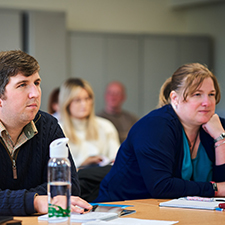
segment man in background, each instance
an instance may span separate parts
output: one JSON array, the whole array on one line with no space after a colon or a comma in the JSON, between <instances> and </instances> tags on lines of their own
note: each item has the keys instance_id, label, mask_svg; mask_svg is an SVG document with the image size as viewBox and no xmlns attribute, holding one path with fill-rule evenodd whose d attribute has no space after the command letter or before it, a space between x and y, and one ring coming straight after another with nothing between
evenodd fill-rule
<instances>
[{"instance_id":1,"label":"man in background","mask_svg":"<svg viewBox=\"0 0 225 225\"><path fill-rule=\"evenodd\" d=\"M113 81L108 84L105 91L105 97L104 95L105 101L105 107L103 111L99 113L98 112L98 116L105 118L109 120L113 123L117 130L119 134L120 141L121 143L125 140L130 129L133 125L138 119L138 117L122 109L122 106L126 99L126 93L124 85L121 82L117 81Z\"/></svg>"}]
</instances>

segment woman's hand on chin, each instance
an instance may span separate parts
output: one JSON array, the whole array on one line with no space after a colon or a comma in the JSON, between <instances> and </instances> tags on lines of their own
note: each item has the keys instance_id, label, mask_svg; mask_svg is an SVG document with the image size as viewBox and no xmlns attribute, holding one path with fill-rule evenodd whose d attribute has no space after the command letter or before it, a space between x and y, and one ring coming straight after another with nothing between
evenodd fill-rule
<instances>
[{"instance_id":1,"label":"woman's hand on chin","mask_svg":"<svg viewBox=\"0 0 225 225\"><path fill-rule=\"evenodd\" d=\"M202 127L211 137L215 139L219 137L220 135L220 134L224 132L224 128L223 128L218 115L216 114L214 114L207 123L203 124Z\"/></svg>"}]
</instances>

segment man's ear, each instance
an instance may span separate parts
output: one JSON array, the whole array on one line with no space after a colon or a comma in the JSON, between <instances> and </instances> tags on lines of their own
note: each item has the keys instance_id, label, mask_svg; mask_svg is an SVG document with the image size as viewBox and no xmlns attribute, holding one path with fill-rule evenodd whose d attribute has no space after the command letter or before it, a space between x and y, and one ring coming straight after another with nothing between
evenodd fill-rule
<instances>
[{"instance_id":1,"label":"man's ear","mask_svg":"<svg viewBox=\"0 0 225 225\"><path fill-rule=\"evenodd\" d=\"M179 102L179 97L177 93L177 91L176 93L173 89L173 91L171 91L170 95L171 103L173 103L173 105L177 106Z\"/></svg>"},{"instance_id":2,"label":"man's ear","mask_svg":"<svg viewBox=\"0 0 225 225\"><path fill-rule=\"evenodd\" d=\"M2 106L3 101L1 97L0 99L0 107L2 107Z\"/></svg>"}]
</instances>

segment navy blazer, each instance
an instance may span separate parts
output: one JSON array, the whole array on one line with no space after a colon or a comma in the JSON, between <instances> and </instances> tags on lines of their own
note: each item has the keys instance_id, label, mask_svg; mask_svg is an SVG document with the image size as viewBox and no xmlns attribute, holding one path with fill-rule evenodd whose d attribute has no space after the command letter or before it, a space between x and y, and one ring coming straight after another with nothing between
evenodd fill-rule
<instances>
[{"instance_id":1,"label":"navy blazer","mask_svg":"<svg viewBox=\"0 0 225 225\"><path fill-rule=\"evenodd\" d=\"M171 105L167 105L163 107L152 111L137 122L131 129L127 138L122 144L119 150L114 164L111 170L101 183L99 195L95 202L102 201L118 201L132 199L159 198L178 198L184 196L214 196L214 191L211 182L200 182L185 180L181 179L181 172L184 152L183 147L182 125L179 120ZM215 166L215 151L213 138L200 127L200 140L213 164L213 181L220 182L225 180L225 165ZM223 127L225 127L225 120L221 119Z\"/></svg>"}]
</instances>

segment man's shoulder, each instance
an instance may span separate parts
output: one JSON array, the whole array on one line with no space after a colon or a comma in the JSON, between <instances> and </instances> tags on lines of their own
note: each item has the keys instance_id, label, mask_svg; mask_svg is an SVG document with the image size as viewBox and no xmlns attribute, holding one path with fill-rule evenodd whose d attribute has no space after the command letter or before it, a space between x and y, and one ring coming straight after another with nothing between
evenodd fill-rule
<instances>
[{"instance_id":1,"label":"man's shoulder","mask_svg":"<svg viewBox=\"0 0 225 225\"><path fill-rule=\"evenodd\" d=\"M138 120L138 117L134 114L130 112L126 111L128 110L123 110L119 113L115 114L110 114L108 113L104 110L100 111L98 114L97 112L97 116L102 117L107 119L111 118L110 119L114 118L112 119L117 119L121 117L122 116L126 118L131 118L135 120Z\"/></svg>"},{"instance_id":2,"label":"man's shoulder","mask_svg":"<svg viewBox=\"0 0 225 225\"><path fill-rule=\"evenodd\" d=\"M63 132L59 124L57 119L51 115L46 112L39 110L33 121L38 131L38 135L35 135L36 138L42 136L43 138L44 139L52 141L58 138L64 137L64 136Z\"/></svg>"},{"instance_id":3,"label":"man's shoulder","mask_svg":"<svg viewBox=\"0 0 225 225\"><path fill-rule=\"evenodd\" d=\"M112 122L111 121L105 118L98 116L95 117L95 118L98 124L101 125L105 125L110 124L111 126Z\"/></svg>"},{"instance_id":4,"label":"man's shoulder","mask_svg":"<svg viewBox=\"0 0 225 225\"><path fill-rule=\"evenodd\" d=\"M57 119L48 113L41 110L39 110L35 117L33 121L34 121L35 124L39 122L40 121L44 121L45 123L49 122L52 123L56 123L56 124L58 123Z\"/></svg>"},{"instance_id":5,"label":"man's shoulder","mask_svg":"<svg viewBox=\"0 0 225 225\"><path fill-rule=\"evenodd\" d=\"M130 112L126 110L122 110L122 115L126 117L127 118L129 118L137 121L138 119L138 118L135 114Z\"/></svg>"},{"instance_id":6,"label":"man's shoulder","mask_svg":"<svg viewBox=\"0 0 225 225\"><path fill-rule=\"evenodd\" d=\"M103 128L105 130L109 130L113 129L114 130L116 129L112 122L108 119L102 117L96 116L95 118L99 128Z\"/></svg>"},{"instance_id":7,"label":"man's shoulder","mask_svg":"<svg viewBox=\"0 0 225 225\"><path fill-rule=\"evenodd\" d=\"M101 112L96 113L97 116L101 117L105 118L104 117L108 115L104 110L99 111Z\"/></svg>"}]
</instances>

